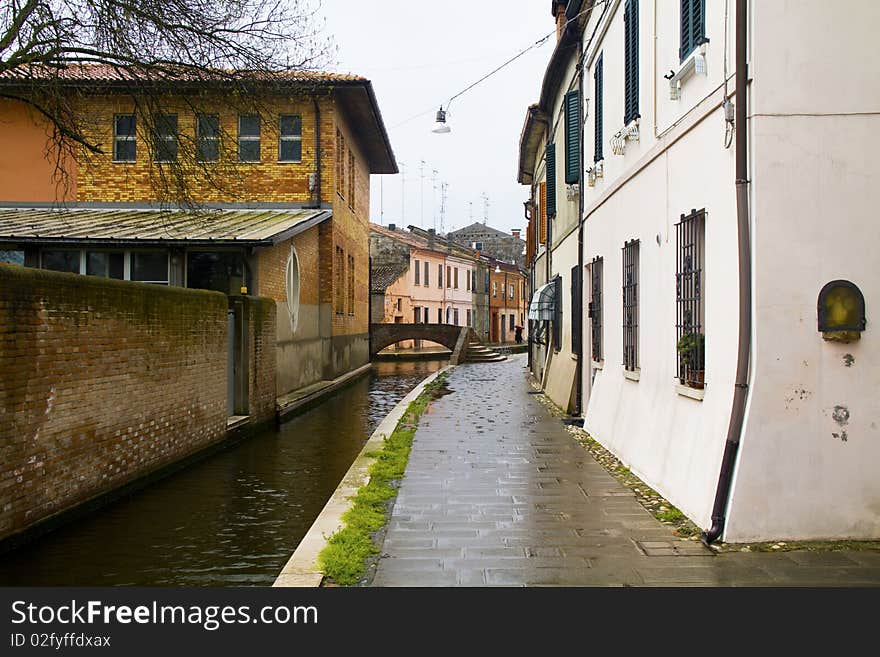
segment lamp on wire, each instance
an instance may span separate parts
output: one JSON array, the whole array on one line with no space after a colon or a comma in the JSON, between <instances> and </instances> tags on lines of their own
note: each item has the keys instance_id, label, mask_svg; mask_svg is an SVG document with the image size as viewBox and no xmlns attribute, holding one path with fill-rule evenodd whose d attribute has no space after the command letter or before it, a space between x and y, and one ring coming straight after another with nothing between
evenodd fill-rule
<instances>
[{"instance_id":1,"label":"lamp on wire","mask_svg":"<svg viewBox=\"0 0 880 657\"><path fill-rule=\"evenodd\" d=\"M441 106L437 113L435 123L432 132L438 134L447 134L451 132L451 129L446 121L447 112Z\"/></svg>"},{"instance_id":2,"label":"lamp on wire","mask_svg":"<svg viewBox=\"0 0 880 657\"><path fill-rule=\"evenodd\" d=\"M495 272L496 274L500 274L501 272L500 265L496 265Z\"/></svg>"}]
</instances>

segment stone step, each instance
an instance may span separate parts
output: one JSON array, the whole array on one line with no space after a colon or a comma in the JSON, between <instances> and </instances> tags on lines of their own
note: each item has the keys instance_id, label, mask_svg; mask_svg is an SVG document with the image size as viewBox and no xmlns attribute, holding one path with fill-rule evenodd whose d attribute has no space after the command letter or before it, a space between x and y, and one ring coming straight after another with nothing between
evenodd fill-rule
<instances>
[{"instance_id":1,"label":"stone step","mask_svg":"<svg viewBox=\"0 0 880 657\"><path fill-rule=\"evenodd\" d=\"M472 357L468 357L467 361L475 363L494 362L499 362L506 361L508 357L498 354L490 356L481 356L473 358Z\"/></svg>"}]
</instances>

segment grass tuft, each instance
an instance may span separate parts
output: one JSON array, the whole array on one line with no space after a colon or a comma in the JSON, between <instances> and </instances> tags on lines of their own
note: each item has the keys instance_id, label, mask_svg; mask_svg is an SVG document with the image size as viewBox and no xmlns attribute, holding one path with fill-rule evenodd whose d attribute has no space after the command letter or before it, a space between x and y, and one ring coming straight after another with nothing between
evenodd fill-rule
<instances>
[{"instance_id":1,"label":"grass tuft","mask_svg":"<svg viewBox=\"0 0 880 657\"><path fill-rule=\"evenodd\" d=\"M341 585L352 585L357 583L365 572L367 560L379 552L373 541L373 534L386 525L389 511L388 504L397 494L395 483L404 477L418 420L438 391L445 387L446 377L444 372L424 389L417 399L410 403L391 435L386 437L382 449L366 453L376 461L369 468L370 481L360 488L355 496L353 505L342 517L345 526L330 538L327 545L318 556L318 565L326 576Z\"/></svg>"}]
</instances>

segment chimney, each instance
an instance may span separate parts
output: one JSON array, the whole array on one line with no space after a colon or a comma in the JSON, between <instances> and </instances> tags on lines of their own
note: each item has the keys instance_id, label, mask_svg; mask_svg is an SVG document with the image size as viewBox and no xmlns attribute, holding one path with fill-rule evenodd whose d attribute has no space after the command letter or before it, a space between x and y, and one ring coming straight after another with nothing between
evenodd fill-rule
<instances>
[{"instance_id":1,"label":"chimney","mask_svg":"<svg viewBox=\"0 0 880 657\"><path fill-rule=\"evenodd\" d=\"M431 228L433 229L428 229L428 248L432 250L435 246L435 229Z\"/></svg>"},{"instance_id":2,"label":"chimney","mask_svg":"<svg viewBox=\"0 0 880 657\"><path fill-rule=\"evenodd\" d=\"M514 228L512 229L511 230L512 236L517 239L520 239L521 232L521 228Z\"/></svg>"},{"instance_id":3,"label":"chimney","mask_svg":"<svg viewBox=\"0 0 880 657\"><path fill-rule=\"evenodd\" d=\"M563 35L567 19L566 18L566 12L567 0L554 0L553 10L553 14L556 20L557 36L557 41L561 40Z\"/></svg>"},{"instance_id":4,"label":"chimney","mask_svg":"<svg viewBox=\"0 0 880 657\"><path fill-rule=\"evenodd\" d=\"M391 222L388 226L388 229L392 231L395 231L396 229L396 224L392 223Z\"/></svg>"}]
</instances>

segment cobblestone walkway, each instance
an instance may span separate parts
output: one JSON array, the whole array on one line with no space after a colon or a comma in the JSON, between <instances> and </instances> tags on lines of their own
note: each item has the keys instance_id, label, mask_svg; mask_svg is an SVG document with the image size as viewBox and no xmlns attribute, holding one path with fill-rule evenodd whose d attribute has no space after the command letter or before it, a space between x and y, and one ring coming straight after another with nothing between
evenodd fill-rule
<instances>
[{"instance_id":1,"label":"cobblestone walkway","mask_svg":"<svg viewBox=\"0 0 880 657\"><path fill-rule=\"evenodd\" d=\"M607 473L537 401L526 383L525 355L517 355L502 363L461 365L449 374L450 394L434 402L422 419L416 435L406 476L396 501L373 586L515 586L530 585L597 586L692 585L839 586L880 584L880 554L864 552L715 553L694 542L679 539L638 504L632 492Z\"/></svg>"}]
</instances>

